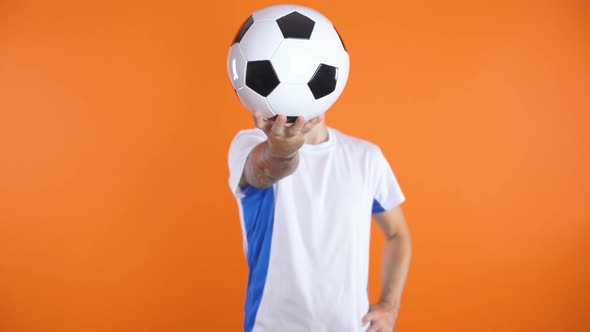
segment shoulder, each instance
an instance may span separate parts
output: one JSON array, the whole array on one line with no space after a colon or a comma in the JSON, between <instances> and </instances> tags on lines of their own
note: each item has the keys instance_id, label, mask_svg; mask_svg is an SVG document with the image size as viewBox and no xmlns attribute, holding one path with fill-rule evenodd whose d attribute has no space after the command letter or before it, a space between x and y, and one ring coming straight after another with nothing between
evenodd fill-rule
<instances>
[{"instance_id":1,"label":"shoulder","mask_svg":"<svg viewBox=\"0 0 590 332\"><path fill-rule=\"evenodd\" d=\"M266 140L266 136L262 130L258 129L246 129L238 132L234 137L230 144L229 148L230 160L233 155L237 156L241 156L245 154L249 154L252 149L257 145Z\"/></svg>"},{"instance_id":2,"label":"shoulder","mask_svg":"<svg viewBox=\"0 0 590 332\"><path fill-rule=\"evenodd\" d=\"M359 153L368 154L366 155L375 157L381 154L381 150L379 146L372 142L365 139L353 136L343 133L337 129L331 128L338 141L340 146L346 149Z\"/></svg>"},{"instance_id":3,"label":"shoulder","mask_svg":"<svg viewBox=\"0 0 590 332\"><path fill-rule=\"evenodd\" d=\"M265 137L265 135L263 131L257 128L253 128L251 129L247 129L241 130L234 136L233 141L235 141L244 138L251 138L249 137L256 138Z\"/></svg>"},{"instance_id":4,"label":"shoulder","mask_svg":"<svg viewBox=\"0 0 590 332\"><path fill-rule=\"evenodd\" d=\"M253 144L257 144L265 140L266 140L266 136L262 130L256 128L254 129L250 129L240 130L234 137L230 145L230 150L237 147L241 147L245 145L248 146Z\"/></svg>"}]
</instances>

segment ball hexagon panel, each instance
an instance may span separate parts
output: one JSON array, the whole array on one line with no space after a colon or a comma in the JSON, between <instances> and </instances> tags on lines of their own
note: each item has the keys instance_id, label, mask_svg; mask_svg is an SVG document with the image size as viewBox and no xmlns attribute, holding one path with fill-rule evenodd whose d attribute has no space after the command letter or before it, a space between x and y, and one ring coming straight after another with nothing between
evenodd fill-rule
<instances>
[{"instance_id":1,"label":"ball hexagon panel","mask_svg":"<svg viewBox=\"0 0 590 332\"><path fill-rule=\"evenodd\" d=\"M337 33L331 24L317 23L314 29L310 40L292 39L285 39L281 44L271 59L274 65L281 82L292 84L298 83L303 84L307 84L317 69L320 63L330 65L341 69L348 70L348 59L346 51L341 43Z\"/></svg>"},{"instance_id":2,"label":"ball hexagon panel","mask_svg":"<svg viewBox=\"0 0 590 332\"><path fill-rule=\"evenodd\" d=\"M288 14L294 11L297 6L293 5L276 5L268 7L259 10L253 13L252 15L255 21L270 20L275 20Z\"/></svg>"},{"instance_id":3,"label":"ball hexagon panel","mask_svg":"<svg viewBox=\"0 0 590 332\"><path fill-rule=\"evenodd\" d=\"M336 98L332 95L316 100L308 86L305 84L285 84L283 83L278 86L273 93L266 98L273 112L279 114L284 114L290 116L299 116L304 115L307 120L311 119L323 113L335 102Z\"/></svg>"},{"instance_id":4,"label":"ball hexagon panel","mask_svg":"<svg viewBox=\"0 0 590 332\"><path fill-rule=\"evenodd\" d=\"M237 43L232 45L228 57L227 68L228 72L232 85L234 89L239 89L245 86L246 66L247 62L241 50L239 43Z\"/></svg>"},{"instance_id":5,"label":"ball hexagon panel","mask_svg":"<svg viewBox=\"0 0 590 332\"><path fill-rule=\"evenodd\" d=\"M252 112L260 112L264 118L268 118L272 117L276 115L272 110L266 98L261 96L246 86L236 91L240 100L241 100L245 107L249 109Z\"/></svg>"},{"instance_id":6,"label":"ball hexagon panel","mask_svg":"<svg viewBox=\"0 0 590 332\"><path fill-rule=\"evenodd\" d=\"M255 21L245 34L240 43L239 44L245 57L248 61L269 60L284 39L279 28L278 27L276 21L272 20L265 20L263 21Z\"/></svg>"},{"instance_id":7,"label":"ball hexagon panel","mask_svg":"<svg viewBox=\"0 0 590 332\"><path fill-rule=\"evenodd\" d=\"M294 11L276 20L284 38L309 39L313 31L315 23L312 19L296 11Z\"/></svg>"},{"instance_id":8,"label":"ball hexagon panel","mask_svg":"<svg viewBox=\"0 0 590 332\"><path fill-rule=\"evenodd\" d=\"M312 76L320 63L317 55L310 46L310 41L297 39L286 39L281 44L271 60L276 70L278 75L283 83L292 84L306 84Z\"/></svg>"},{"instance_id":9,"label":"ball hexagon panel","mask_svg":"<svg viewBox=\"0 0 590 332\"><path fill-rule=\"evenodd\" d=\"M273 67L272 63L268 60L263 60L261 61L251 61L247 63L246 70L246 80L245 78L246 86L248 87L262 96L266 97L281 83Z\"/></svg>"},{"instance_id":10,"label":"ball hexagon panel","mask_svg":"<svg viewBox=\"0 0 590 332\"><path fill-rule=\"evenodd\" d=\"M246 32L251 26L254 22L253 18L251 15L242 25L238 31L234 39L233 44L238 43L241 41Z\"/></svg>"},{"instance_id":11,"label":"ball hexagon panel","mask_svg":"<svg viewBox=\"0 0 590 332\"><path fill-rule=\"evenodd\" d=\"M340 68L345 64L346 60L345 54L347 54L341 41L334 27L330 24L318 23L310 40L314 44L310 44L309 49L315 53L319 62L336 66Z\"/></svg>"},{"instance_id":12,"label":"ball hexagon panel","mask_svg":"<svg viewBox=\"0 0 590 332\"><path fill-rule=\"evenodd\" d=\"M315 99L319 99L324 97L330 94L335 91L336 86L338 77L338 68L328 65L324 64L320 64L317 70L311 79L307 84L311 91Z\"/></svg>"}]
</instances>

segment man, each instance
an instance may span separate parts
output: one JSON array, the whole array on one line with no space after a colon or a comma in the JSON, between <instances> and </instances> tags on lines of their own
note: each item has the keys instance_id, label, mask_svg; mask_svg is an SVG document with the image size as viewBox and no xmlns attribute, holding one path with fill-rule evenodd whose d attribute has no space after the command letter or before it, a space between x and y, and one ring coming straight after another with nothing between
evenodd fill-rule
<instances>
[{"instance_id":1,"label":"man","mask_svg":"<svg viewBox=\"0 0 590 332\"><path fill-rule=\"evenodd\" d=\"M229 152L230 186L237 198L249 271L245 310L244 332L389 332L393 330L399 309L403 289L409 268L411 253L411 240L400 204L405 200L392 170L378 147L366 141L348 136L326 126L322 115L307 122L300 116L291 125L283 114L271 119L263 119L261 113L254 113L255 129L241 131L233 140ZM371 217L375 219L386 238L385 250L382 263L382 292L379 302L370 306L368 302L368 282L369 248Z\"/></svg>"}]
</instances>

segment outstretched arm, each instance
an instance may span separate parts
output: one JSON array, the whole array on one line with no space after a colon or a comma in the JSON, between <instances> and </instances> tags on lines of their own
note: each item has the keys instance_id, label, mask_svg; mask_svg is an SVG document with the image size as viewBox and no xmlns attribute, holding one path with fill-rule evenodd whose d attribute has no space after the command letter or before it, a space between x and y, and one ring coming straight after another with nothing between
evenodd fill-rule
<instances>
[{"instance_id":1,"label":"outstretched arm","mask_svg":"<svg viewBox=\"0 0 590 332\"><path fill-rule=\"evenodd\" d=\"M314 118L306 123L304 117L298 117L296 121L292 124L287 124L287 117L281 114L274 120L265 120L259 112L254 113L254 122L257 128L261 129L267 135L267 140L261 143L253 149L246 161L243 174L240 182L240 186L249 185L260 188L265 188L272 185L281 179L293 173L297 168L299 161L299 156L298 151L305 142L305 135L317 124L322 121L320 117Z\"/></svg>"},{"instance_id":2,"label":"outstretched arm","mask_svg":"<svg viewBox=\"0 0 590 332\"><path fill-rule=\"evenodd\" d=\"M382 292L381 297L378 303L371 306L371 310L363 319L363 325L371 321L371 328L366 332L389 332L393 330L400 306L403 289L408 275L411 258L412 248L411 240L409 231L401 206L399 206L381 213L375 214L374 218L383 232L386 238L382 263Z\"/></svg>"}]
</instances>

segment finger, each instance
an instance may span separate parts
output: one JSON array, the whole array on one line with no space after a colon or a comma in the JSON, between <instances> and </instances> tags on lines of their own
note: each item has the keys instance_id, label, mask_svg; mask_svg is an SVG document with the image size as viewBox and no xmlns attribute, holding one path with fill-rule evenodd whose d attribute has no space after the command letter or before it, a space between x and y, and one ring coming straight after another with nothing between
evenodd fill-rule
<instances>
[{"instance_id":1,"label":"finger","mask_svg":"<svg viewBox=\"0 0 590 332\"><path fill-rule=\"evenodd\" d=\"M287 121L287 117L283 115L279 115L274 122L272 126L271 131L274 135L280 136L284 133L286 121Z\"/></svg>"},{"instance_id":2,"label":"finger","mask_svg":"<svg viewBox=\"0 0 590 332\"><path fill-rule=\"evenodd\" d=\"M377 319L378 320L372 320L369 329L365 332L385 332L386 330L383 322Z\"/></svg>"},{"instance_id":3,"label":"finger","mask_svg":"<svg viewBox=\"0 0 590 332\"><path fill-rule=\"evenodd\" d=\"M317 117L316 117L306 123L301 130L303 133L307 133L308 132L319 123L320 123L322 119L323 118L319 116Z\"/></svg>"},{"instance_id":4,"label":"finger","mask_svg":"<svg viewBox=\"0 0 590 332\"><path fill-rule=\"evenodd\" d=\"M375 314L372 312L368 312L370 313L365 314L362 319L362 324L365 325L370 322L374 319L375 319Z\"/></svg>"},{"instance_id":5,"label":"finger","mask_svg":"<svg viewBox=\"0 0 590 332\"><path fill-rule=\"evenodd\" d=\"M289 126L288 133L289 135L294 136L302 129L305 124L305 120L303 116L299 116L296 120L290 128Z\"/></svg>"},{"instance_id":6,"label":"finger","mask_svg":"<svg viewBox=\"0 0 590 332\"><path fill-rule=\"evenodd\" d=\"M256 127L260 129L263 129L264 125L264 120L261 113L259 112L254 112L253 116L253 120Z\"/></svg>"},{"instance_id":7,"label":"finger","mask_svg":"<svg viewBox=\"0 0 590 332\"><path fill-rule=\"evenodd\" d=\"M382 326L377 326L379 325L372 324L368 330L365 332L378 332L383 331L382 328Z\"/></svg>"},{"instance_id":8,"label":"finger","mask_svg":"<svg viewBox=\"0 0 590 332\"><path fill-rule=\"evenodd\" d=\"M255 112L253 117L255 125L258 129L260 129L266 133L267 134L269 133L270 129L272 126L273 122L263 118L262 114L259 112Z\"/></svg>"}]
</instances>

